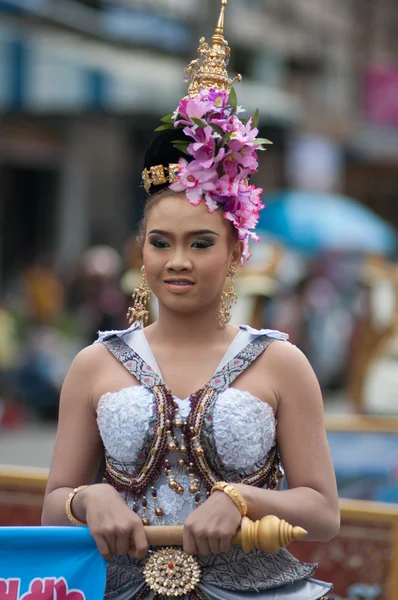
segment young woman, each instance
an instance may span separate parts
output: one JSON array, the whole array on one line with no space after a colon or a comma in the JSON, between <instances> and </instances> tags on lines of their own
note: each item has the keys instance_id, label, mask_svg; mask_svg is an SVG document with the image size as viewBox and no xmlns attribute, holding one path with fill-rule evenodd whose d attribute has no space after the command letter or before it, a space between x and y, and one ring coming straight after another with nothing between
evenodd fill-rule
<instances>
[{"instance_id":1,"label":"young woman","mask_svg":"<svg viewBox=\"0 0 398 600\"><path fill-rule=\"evenodd\" d=\"M222 35L222 17L210 48L202 42L203 67L194 64L190 98L185 98L153 141L147 153L143 177L148 196L142 230L143 282L135 294L130 316L134 322L128 330L101 334L97 343L83 350L75 359L66 378L61 397L58 433L43 511L43 525L87 524L103 556L109 560L106 596L120 600L169 594L161 570L151 591L144 577L148 548L144 525L183 524L183 551L195 557L202 569L202 578L192 591L188 584L189 560L173 594L231 600L258 591L260 600L283 599L311 600L326 597L331 586L311 579L315 566L296 561L285 549L270 555L255 549L245 556L239 546L230 546L244 514L254 520L272 514L307 530L309 540L326 541L336 534L339 527L339 512L335 478L324 428L322 398L317 380L305 356L279 332L229 324L229 313L234 300L233 277L249 253L248 246L261 208L260 191L246 181L257 166L255 152L261 145L253 119L240 121L233 94L228 95L220 78L220 51L226 58L230 52ZM150 291L158 298L159 316L155 323L143 328ZM93 484L105 450L106 466L102 483ZM279 490L283 464L289 489ZM212 67L214 77L206 88Z\"/></svg>"}]
</instances>

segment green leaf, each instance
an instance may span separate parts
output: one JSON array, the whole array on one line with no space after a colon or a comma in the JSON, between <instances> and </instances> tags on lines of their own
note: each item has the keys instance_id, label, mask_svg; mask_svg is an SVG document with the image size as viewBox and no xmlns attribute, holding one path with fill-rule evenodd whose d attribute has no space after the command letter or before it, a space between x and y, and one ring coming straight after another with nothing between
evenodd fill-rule
<instances>
[{"instance_id":1,"label":"green leaf","mask_svg":"<svg viewBox=\"0 0 398 600\"><path fill-rule=\"evenodd\" d=\"M218 133L222 137L224 136L224 132L221 127L217 126L219 125L211 124L211 126L214 132Z\"/></svg>"},{"instance_id":2,"label":"green leaf","mask_svg":"<svg viewBox=\"0 0 398 600\"><path fill-rule=\"evenodd\" d=\"M193 142L181 140L173 140L171 143L175 145L179 145L187 147L189 144L193 143Z\"/></svg>"},{"instance_id":3,"label":"green leaf","mask_svg":"<svg viewBox=\"0 0 398 600\"><path fill-rule=\"evenodd\" d=\"M187 151L186 147L178 146L173 144L174 148L175 148L181 152L189 156L190 156L188 151Z\"/></svg>"},{"instance_id":4,"label":"green leaf","mask_svg":"<svg viewBox=\"0 0 398 600\"><path fill-rule=\"evenodd\" d=\"M232 86L230 92L229 96L228 103L229 104L236 109L238 104L236 92Z\"/></svg>"},{"instance_id":5,"label":"green leaf","mask_svg":"<svg viewBox=\"0 0 398 600\"><path fill-rule=\"evenodd\" d=\"M266 144L273 144L273 142L267 139L263 138L256 138L255 141L255 143Z\"/></svg>"},{"instance_id":6,"label":"green leaf","mask_svg":"<svg viewBox=\"0 0 398 600\"><path fill-rule=\"evenodd\" d=\"M174 120L172 119L173 115L173 113L171 113L167 115L160 119L162 123L174 123Z\"/></svg>"},{"instance_id":7,"label":"green leaf","mask_svg":"<svg viewBox=\"0 0 398 600\"><path fill-rule=\"evenodd\" d=\"M163 124L165 125L161 125L155 129L155 132L171 129L174 129L174 125L170 124Z\"/></svg>"},{"instance_id":8,"label":"green leaf","mask_svg":"<svg viewBox=\"0 0 398 600\"><path fill-rule=\"evenodd\" d=\"M220 144L221 144L221 148L222 147L227 143L231 136L233 132L231 131L229 132L227 132L223 137Z\"/></svg>"},{"instance_id":9,"label":"green leaf","mask_svg":"<svg viewBox=\"0 0 398 600\"><path fill-rule=\"evenodd\" d=\"M240 120L245 126L248 122L248 119L246 118L240 118Z\"/></svg>"},{"instance_id":10,"label":"green leaf","mask_svg":"<svg viewBox=\"0 0 398 600\"><path fill-rule=\"evenodd\" d=\"M180 140L175 140L177 141L172 142L173 147L182 152L186 154L189 154L187 150L187 148L189 144L189 142L185 142Z\"/></svg>"},{"instance_id":11,"label":"green leaf","mask_svg":"<svg viewBox=\"0 0 398 600\"><path fill-rule=\"evenodd\" d=\"M207 123L201 120L196 118L192 118L191 120L198 126L202 129L206 128L208 125Z\"/></svg>"},{"instance_id":12,"label":"green leaf","mask_svg":"<svg viewBox=\"0 0 398 600\"><path fill-rule=\"evenodd\" d=\"M256 128L259 122L259 111L258 108L255 112L255 114L253 116L252 125L252 129Z\"/></svg>"}]
</instances>

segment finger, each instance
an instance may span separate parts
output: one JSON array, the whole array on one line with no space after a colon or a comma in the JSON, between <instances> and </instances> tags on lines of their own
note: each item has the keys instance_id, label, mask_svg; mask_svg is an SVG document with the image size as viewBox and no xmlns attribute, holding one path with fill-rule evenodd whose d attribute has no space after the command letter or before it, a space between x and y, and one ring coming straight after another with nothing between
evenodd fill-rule
<instances>
[{"instance_id":1,"label":"finger","mask_svg":"<svg viewBox=\"0 0 398 600\"><path fill-rule=\"evenodd\" d=\"M104 535L108 546L109 552L110 552L112 556L117 553L116 546L116 540L117 536L112 533L108 533Z\"/></svg>"},{"instance_id":2,"label":"finger","mask_svg":"<svg viewBox=\"0 0 398 600\"><path fill-rule=\"evenodd\" d=\"M231 547L231 540L230 536L221 536L219 545L220 549L220 553L228 553Z\"/></svg>"},{"instance_id":3,"label":"finger","mask_svg":"<svg viewBox=\"0 0 398 600\"><path fill-rule=\"evenodd\" d=\"M116 554L120 555L124 555L128 553L130 548L130 531L122 531L120 532L119 532L116 538Z\"/></svg>"},{"instance_id":4,"label":"finger","mask_svg":"<svg viewBox=\"0 0 398 600\"><path fill-rule=\"evenodd\" d=\"M220 541L219 537L213 537L212 535L212 537L208 539L208 543L211 555L212 554L219 554L220 552Z\"/></svg>"},{"instance_id":5,"label":"finger","mask_svg":"<svg viewBox=\"0 0 398 600\"><path fill-rule=\"evenodd\" d=\"M184 527L183 532L183 548L186 553L193 555L198 554L198 549L196 545L195 539L190 530L186 527Z\"/></svg>"},{"instance_id":6,"label":"finger","mask_svg":"<svg viewBox=\"0 0 398 600\"><path fill-rule=\"evenodd\" d=\"M199 554L207 555L211 554L211 552L208 537L204 534L197 534L199 535L195 535L195 541Z\"/></svg>"},{"instance_id":7,"label":"finger","mask_svg":"<svg viewBox=\"0 0 398 600\"><path fill-rule=\"evenodd\" d=\"M112 558L112 554L108 546L107 540L106 540L104 536L98 535L97 536L93 536L97 545L98 550L100 553L105 559L105 560L109 560Z\"/></svg>"},{"instance_id":8,"label":"finger","mask_svg":"<svg viewBox=\"0 0 398 600\"><path fill-rule=\"evenodd\" d=\"M147 555L148 549L148 543L144 528L142 524L138 524L135 528L130 539L130 546L132 540L135 552L135 557L139 559L143 559Z\"/></svg>"},{"instance_id":9,"label":"finger","mask_svg":"<svg viewBox=\"0 0 398 600\"><path fill-rule=\"evenodd\" d=\"M133 540L132 536L129 540L129 542L128 555L132 557L133 558L137 558L136 554L136 550L134 542L134 538Z\"/></svg>"}]
</instances>

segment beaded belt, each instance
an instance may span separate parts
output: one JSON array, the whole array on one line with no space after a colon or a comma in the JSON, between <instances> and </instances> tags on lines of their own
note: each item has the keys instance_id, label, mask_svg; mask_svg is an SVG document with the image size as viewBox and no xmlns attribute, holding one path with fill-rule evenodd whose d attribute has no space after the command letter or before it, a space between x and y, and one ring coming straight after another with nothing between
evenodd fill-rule
<instances>
[{"instance_id":1,"label":"beaded belt","mask_svg":"<svg viewBox=\"0 0 398 600\"><path fill-rule=\"evenodd\" d=\"M166 547L152 553L145 564L143 572L145 580L150 589L158 594L168 596L181 596L191 592L195 589L200 580L201 572L200 566L198 562L193 556L189 555L179 548Z\"/></svg>"}]
</instances>

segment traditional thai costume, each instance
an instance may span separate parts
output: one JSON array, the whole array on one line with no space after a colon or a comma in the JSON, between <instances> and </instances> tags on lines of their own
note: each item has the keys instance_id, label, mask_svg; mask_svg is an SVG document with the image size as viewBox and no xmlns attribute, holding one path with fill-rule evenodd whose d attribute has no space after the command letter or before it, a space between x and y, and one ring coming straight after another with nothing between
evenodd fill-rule
<instances>
[{"instance_id":1,"label":"traditional thai costume","mask_svg":"<svg viewBox=\"0 0 398 600\"><path fill-rule=\"evenodd\" d=\"M147 300L148 288L144 284L134 295L135 304L130 314L137 323L125 331L102 333L98 339L140 384L105 394L99 401L97 419L105 450L104 481L115 487L131 509L139 515L145 525L182 525L187 516L206 499L217 482L241 483L277 491L283 475L276 438L276 419L270 406L249 393L232 387L233 382L276 340L287 341L287 336L279 332L241 327L209 383L186 399L175 398L165 384L142 327L146 312L143 300ZM188 96L181 101L175 113L165 118L146 155L142 181L147 192L152 193L167 186L177 192L184 191L188 201L195 205L205 202L209 212L220 209L235 228L244 245L243 258L249 258L249 237L256 239L254 231L261 205L261 190L250 184L248 179L258 166L256 152L268 141L258 138L257 115L245 121L238 116L241 111L226 70L230 49L223 35L226 0L222 0L221 15L210 47L201 39L198 60L193 61L186 70L191 79ZM316 600L326 597L332 586L312 579L316 565L299 562L284 547L274 554L255 549L245 554L240 546L234 545L228 553L194 557L152 547L149 558L140 561L127 556L115 556L109 563L106 597L121 600L176 597L218 600L239 600L255 598L259 600ZM222 307L219 326L224 327L229 317L227 301Z\"/></svg>"},{"instance_id":2,"label":"traditional thai costume","mask_svg":"<svg viewBox=\"0 0 398 600\"><path fill-rule=\"evenodd\" d=\"M112 354L140 383L116 392L107 393L100 399L97 414L98 427L104 444L106 459L104 480L115 487L132 510L136 511L146 525L169 525L182 524L187 516L206 499L213 484L218 481L240 482L268 489L277 489L283 475L276 439L276 420L271 407L249 393L231 387L235 379L261 355L274 340L286 340L287 336L277 331L257 330L243 325L231 344L208 385L186 399L175 398L165 385L143 329L134 325L128 330L101 334L99 340ZM315 600L326 596L331 586L311 578L317 565L298 562L285 548L272 555L256 549L244 555L239 546L234 546L229 553L197 557L202 573L200 581L193 591L184 591L188 581L182 572L176 592L186 598L196 596L219 600L235 600L254 597L260 600ZM139 561L127 556L115 556L109 564L106 597L117 600L144 599L167 595L160 574L157 588L151 591L144 577L145 560Z\"/></svg>"}]
</instances>

